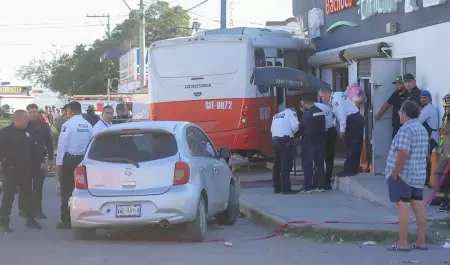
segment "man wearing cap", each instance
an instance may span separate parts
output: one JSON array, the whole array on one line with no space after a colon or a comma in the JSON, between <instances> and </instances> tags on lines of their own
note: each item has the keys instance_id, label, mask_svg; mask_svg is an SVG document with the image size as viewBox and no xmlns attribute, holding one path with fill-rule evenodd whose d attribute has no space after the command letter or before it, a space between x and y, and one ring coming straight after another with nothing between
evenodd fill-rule
<instances>
[{"instance_id":1,"label":"man wearing cap","mask_svg":"<svg viewBox=\"0 0 450 265\"><path fill-rule=\"evenodd\" d=\"M56 160L58 145L58 138L61 131L61 128L64 123L68 120L68 118L66 114L67 108L67 104L62 108L61 109L61 115L56 119L51 128L51 130L53 138L55 150L54 156L55 156L53 161L57 161ZM55 175L57 182L57 187L59 193L59 182L60 168L56 166L55 171Z\"/></svg>"},{"instance_id":2,"label":"man wearing cap","mask_svg":"<svg viewBox=\"0 0 450 265\"><path fill-rule=\"evenodd\" d=\"M407 73L403 75L403 81L405 86L408 91L408 97L407 99L416 103L420 106L422 105L421 100L421 89L418 88L416 84L415 76L413 74Z\"/></svg>"},{"instance_id":3,"label":"man wearing cap","mask_svg":"<svg viewBox=\"0 0 450 265\"><path fill-rule=\"evenodd\" d=\"M376 120L380 120L384 113L392 106L392 122L393 132L392 137L394 138L398 131L401 126L400 117L398 113L401 107L402 103L407 99L408 93L404 85L402 76L397 76L392 84L395 85L395 90L390 97L384 104L381 108L378 113L375 117Z\"/></svg>"},{"instance_id":4,"label":"man wearing cap","mask_svg":"<svg viewBox=\"0 0 450 265\"><path fill-rule=\"evenodd\" d=\"M428 133L429 141L429 154L427 162L427 173L426 184L429 184L431 169L431 163L430 159L432 151L437 145L439 141L439 136L438 132L439 124L439 112L436 106L432 105L432 100L431 93L427 90L422 90L420 96L421 103L422 109L420 114L417 120L424 126Z\"/></svg>"}]
</instances>

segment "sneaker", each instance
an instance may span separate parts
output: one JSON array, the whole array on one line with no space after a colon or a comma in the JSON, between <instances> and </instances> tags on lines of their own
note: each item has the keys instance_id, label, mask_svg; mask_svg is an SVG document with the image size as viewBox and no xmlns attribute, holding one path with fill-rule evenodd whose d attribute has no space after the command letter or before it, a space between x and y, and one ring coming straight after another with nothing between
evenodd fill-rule
<instances>
[{"instance_id":1,"label":"sneaker","mask_svg":"<svg viewBox=\"0 0 450 265\"><path fill-rule=\"evenodd\" d=\"M447 202L442 202L439 209L438 208L438 212L448 212L450 208L450 204Z\"/></svg>"},{"instance_id":2,"label":"sneaker","mask_svg":"<svg viewBox=\"0 0 450 265\"><path fill-rule=\"evenodd\" d=\"M302 188L300 191L300 193L311 193L315 190L311 189L308 189Z\"/></svg>"},{"instance_id":3,"label":"sneaker","mask_svg":"<svg viewBox=\"0 0 450 265\"><path fill-rule=\"evenodd\" d=\"M9 226L9 224L5 225L0 225L0 232L5 233L11 233L12 231Z\"/></svg>"},{"instance_id":4,"label":"sneaker","mask_svg":"<svg viewBox=\"0 0 450 265\"><path fill-rule=\"evenodd\" d=\"M42 229L42 227L38 222L33 219L29 220L27 220L26 225L28 228L40 230Z\"/></svg>"},{"instance_id":5,"label":"sneaker","mask_svg":"<svg viewBox=\"0 0 450 265\"><path fill-rule=\"evenodd\" d=\"M71 229L71 224L69 223L62 222L60 223L55 227L58 229L69 229L67 230Z\"/></svg>"},{"instance_id":6,"label":"sneaker","mask_svg":"<svg viewBox=\"0 0 450 265\"><path fill-rule=\"evenodd\" d=\"M320 192L318 193L322 192L325 192L325 189L315 189L314 192Z\"/></svg>"}]
</instances>

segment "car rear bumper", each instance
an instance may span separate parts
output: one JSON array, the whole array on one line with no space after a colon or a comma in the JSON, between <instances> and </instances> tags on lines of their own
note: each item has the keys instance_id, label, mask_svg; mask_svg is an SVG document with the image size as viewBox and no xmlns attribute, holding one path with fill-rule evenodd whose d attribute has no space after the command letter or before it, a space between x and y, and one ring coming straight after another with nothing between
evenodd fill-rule
<instances>
[{"instance_id":1,"label":"car rear bumper","mask_svg":"<svg viewBox=\"0 0 450 265\"><path fill-rule=\"evenodd\" d=\"M98 228L147 225L158 224L162 221L167 221L171 224L178 224L193 221L196 217L197 207L200 195L198 188L189 182L188 184L173 187L165 193L160 195L136 196L112 197L97 197L93 196L86 190L79 190L75 189L69 203L69 207L71 216L71 223L73 227ZM119 205L141 205L141 217L116 217L116 207Z\"/></svg>"}]
</instances>

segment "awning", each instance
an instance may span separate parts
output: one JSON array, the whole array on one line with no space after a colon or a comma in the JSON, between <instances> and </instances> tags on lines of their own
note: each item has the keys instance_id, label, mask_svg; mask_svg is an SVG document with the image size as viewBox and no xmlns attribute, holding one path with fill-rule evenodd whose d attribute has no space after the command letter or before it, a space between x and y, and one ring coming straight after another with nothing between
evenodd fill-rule
<instances>
[{"instance_id":1,"label":"awning","mask_svg":"<svg viewBox=\"0 0 450 265\"><path fill-rule=\"evenodd\" d=\"M347 62L342 56L344 52L344 50L340 50L340 51L327 52L323 52L319 54L313 55L308 59L308 66L318 66L325 65L340 64L346 62Z\"/></svg>"},{"instance_id":2,"label":"awning","mask_svg":"<svg viewBox=\"0 0 450 265\"><path fill-rule=\"evenodd\" d=\"M291 90L299 90L305 93L313 92L317 92L321 88L330 87L330 85L314 76L302 71L295 69L291 68L279 67L259 67L254 70L252 78L252 83L259 86L269 86L282 87Z\"/></svg>"},{"instance_id":3,"label":"awning","mask_svg":"<svg viewBox=\"0 0 450 265\"><path fill-rule=\"evenodd\" d=\"M388 48L390 47L387 43L383 42L379 43L355 47L345 49L343 55L345 59L350 61L377 57L386 57L386 55L382 50L382 48Z\"/></svg>"}]
</instances>

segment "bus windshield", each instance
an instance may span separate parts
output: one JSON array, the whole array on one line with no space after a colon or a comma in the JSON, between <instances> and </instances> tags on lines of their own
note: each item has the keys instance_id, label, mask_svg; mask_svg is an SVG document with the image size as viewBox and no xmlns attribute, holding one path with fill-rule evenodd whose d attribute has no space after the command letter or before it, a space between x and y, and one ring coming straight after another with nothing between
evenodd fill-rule
<instances>
[{"instance_id":1,"label":"bus windshield","mask_svg":"<svg viewBox=\"0 0 450 265\"><path fill-rule=\"evenodd\" d=\"M192 77L199 76L224 75L236 73L239 69L241 60L237 59L245 57L245 45L240 42L229 42L202 42L165 46L154 48L151 54L154 66L158 75L162 78Z\"/></svg>"}]
</instances>

